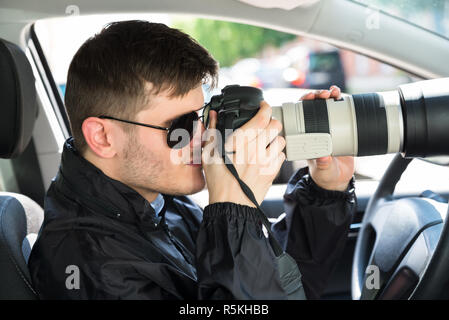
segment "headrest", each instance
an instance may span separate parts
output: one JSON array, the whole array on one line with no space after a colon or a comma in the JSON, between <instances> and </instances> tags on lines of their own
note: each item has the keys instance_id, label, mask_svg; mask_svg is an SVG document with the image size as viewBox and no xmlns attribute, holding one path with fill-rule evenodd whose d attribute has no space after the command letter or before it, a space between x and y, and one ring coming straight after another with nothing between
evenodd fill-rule
<instances>
[{"instance_id":1,"label":"headrest","mask_svg":"<svg viewBox=\"0 0 449 320\"><path fill-rule=\"evenodd\" d=\"M31 67L25 54L18 46L0 38L0 141L0 158L12 158L21 154L27 146L30 141L38 111L36 99L35 81Z\"/></svg>"}]
</instances>

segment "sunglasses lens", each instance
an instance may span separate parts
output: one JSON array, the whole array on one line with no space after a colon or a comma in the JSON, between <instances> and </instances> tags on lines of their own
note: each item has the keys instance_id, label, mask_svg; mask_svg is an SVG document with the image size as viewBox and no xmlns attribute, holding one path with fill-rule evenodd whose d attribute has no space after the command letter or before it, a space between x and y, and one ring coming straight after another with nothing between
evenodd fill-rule
<instances>
[{"instance_id":1,"label":"sunglasses lens","mask_svg":"<svg viewBox=\"0 0 449 320\"><path fill-rule=\"evenodd\" d=\"M188 114L182 116L175 120L170 127L167 136L167 143L170 148L176 149L180 149L184 147L189 144L191 140L196 129L196 124L198 120L198 115L195 111Z\"/></svg>"}]
</instances>

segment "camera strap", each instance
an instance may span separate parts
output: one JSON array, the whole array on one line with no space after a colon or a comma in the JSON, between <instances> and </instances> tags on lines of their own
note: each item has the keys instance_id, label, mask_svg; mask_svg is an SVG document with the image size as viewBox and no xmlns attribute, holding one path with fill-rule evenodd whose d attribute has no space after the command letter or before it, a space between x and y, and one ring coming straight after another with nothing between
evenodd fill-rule
<instances>
[{"instance_id":1,"label":"camera strap","mask_svg":"<svg viewBox=\"0 0 449 320\"><path fill-rule=\"evenodd\" d=\"M274 236L271 230L271 225L266 215L263 210L259 205L253 193L247 184L241 180L235 167L232 162L228 157L225 152L223 143L222 155L225 165L238 182L242 190L250 201L254 203L258 210L256 211L260 218L261 222L266 228L268 235L268 239L273 250L275 257L276 264L278 269L280 282L287 295L287 300L305 300L306 297L302 282L302 275L295 260L287 253L283 250L280 244Z\"/></svg>"},{"instance_id":2,"label":"camera strap","mask_svg":"<svg viewBox=\"0 0 449 320\"><path fill-rule=\"evenodd\" d=\"M238 172L232 162L227 155L225 149L225 143L223 142L219 151L223 160L225 165L238 182L242 190L251 202L255 205L258 210L256 210L263 228L265 226L268 240L275 256L275 261L279 275L280 283L286 294L288 300L301 300L306 299L305 292L301 281L302 275L295 260L287 253L282 248L282 247L275 237L271 230L271 224L262 208L258 204L257 200L252 191L246 183L240 179ZM234 120L239 116L238 109L229 109L218 115L225 121L218 121L217 127L225 141L226 139L226 129L234 129Z\"/></svg>"},{"instance_id":3,"label":"camera strap","mask_svg":"<svg viewBox=\"0 0 449 320\"><path fill-rule=\"evenodd\" d=\"M225 152L223 152L223 159L225 164L228 169L238 182L242 190L251 202L257 207L259 215L262 223L265 227L268 233L270 243L276 256L280 256L284 251L279 243L272 233L271 229L271 225L265 213L258 203L252 191L246 183L242 180L241 180L235 167L227 156Z\"/></svg>"},{"instance_id":4,"label":"camera strap","mask_svg":"<svg viewBox=\"0 0 449 320\"><path fill-rule=\"evenodd\" d=\"M259 205L252 191L246 183L240 179L239 175L235 167L232 162L229 158L226 153L225 147L225 143L223 142L219 151L222 158L226 166L233 176L235 177L244 193L252 203L256 206L258 214L262 224L264 225L268 233L269 237L268 237L273 250L276 256L280 256L284 251L279 243L272 233L271 230L271 224L262 208ZM237 109L230 109L218 115L223 119L218 123L217 127L225 141L229 137L225 134L228 133L226 129L234 129L234 121L238 116Z\"/></svg>"},{"instance_id":5,"label":"camera strap","mask_svg":"<svg viewBox=\"0 0 449 320\"><path fill-rule=\"evenodd\" d=\"M307 299L301 279L302 279L302 275L295 260L287 253L283 249L271 231L271 225L266 215L263 210L259 205L253 193L246 183L241 180L236 169L224 151L223 154L223 158L226 166L238 182L242 190L249 199L254 203L258 210L257 211L262 223L265 227L268 233L268 239L275 255L275 260L279 274L280 283L287 295L287 300L303 300Z\"/></svg>"}]
</instances>

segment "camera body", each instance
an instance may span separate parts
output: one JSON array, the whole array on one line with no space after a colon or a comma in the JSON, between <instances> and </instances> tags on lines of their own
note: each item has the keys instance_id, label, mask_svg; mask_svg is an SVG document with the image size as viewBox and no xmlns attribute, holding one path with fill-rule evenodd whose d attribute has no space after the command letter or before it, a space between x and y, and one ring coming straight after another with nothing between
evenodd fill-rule
<instances>
[{"instance_id":1,"label":"camera body","mask_svg":"<svg viewBox=\"0 0 449 320\"><path fill-rule=\"evenodd\" d=\"M235 85L230 85L223 88L221 94L213 96L210 101L210 110L215 110L218 115L218 119L217 128L220 132L222 137L225 137L225 133L230 131L225 132L225 129L230 129L235 130L251 119L258 111L260 107L260 103L263 99L263 94L260 89L252 87ZM208 122L206 120L206 127L208 126Z\"/></svg>"},{"instance_id":2,"label":"camera body","mask_svg":"<svg viewBox=\"0 0 449 320\"><path fill-rule=\"evenodd\" d=\"M332 153L332 138L326 127L324 119L317 119L317 124L314 132L305 133L305 131L298 128L294 119L298 118L298 111L302 110L301 102L295 103L285 103L281 106L272 108L273 112L272 117L280 121L283 125L283 129L280 134L286 139L286 149L285 149L287 160L293 161L294 160L311 159L331 155ZM212 97L210 103L210 110L215 110L218 114L218 118L217 129L225 139L234 130L240 127L254 116L258 111L260 107L260 103L263 99L263 92L259 89L254 87L234 85L230 85L223 88L221 94ZM323 102L317 101L310 101L311 107L319 108L323 106ZM308 124L311 124L316 119L310 118ZM305 129L304 121L302 121L303 125Z\"/></svg>"}]
</instances>

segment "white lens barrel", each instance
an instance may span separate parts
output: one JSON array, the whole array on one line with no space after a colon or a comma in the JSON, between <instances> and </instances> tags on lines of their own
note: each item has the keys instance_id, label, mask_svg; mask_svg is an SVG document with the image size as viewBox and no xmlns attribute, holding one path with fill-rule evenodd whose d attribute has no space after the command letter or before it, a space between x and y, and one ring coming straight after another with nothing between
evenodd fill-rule
<instances>
[{"instance_id":1,"label":"white lens barrel","mask_svg":"<svg viewBox=\"0 0 449 320\"><path fill-rule=\"evenodd\" d=\"M396 91L362 95L345 95L339 100L330 99L324 100L309 100L292 103L285 103L279 107L273 107L272 116L282 122L283 126L282 134L286 140L286 156L289 161L311 159L330 155L337 156L360 156L400 152L404 143L404 127L399 95Z\"/></svg>"},{"instance_id":2,"label":"white lens barrel","mask_svg":"<svg viewBox=\"0 0 449 320\"><path fill-rule=\"evenodd\" d=\"M386 110L388 129L388 148L387 153L395 153L403 150L404 142L404 124L401 105L399 95L397 91L391 91L387 92L378 93L382 98Z\"/></svg>"},{"instance_id":3,"label":"white lens barrel","mask_svg":"<svg viewBox=\"0 0 449 320\"><path fill-rule=\"evenodd\" d=\"M355 111L353 101L351 96L347 96L345 95L339 100L330 99L326 100L329 120L329 128L332 139L333 147L333 151L332 155L336 156L357 155L358 151L358 143L357 124Z\"/></svg>"}]
</instances>

